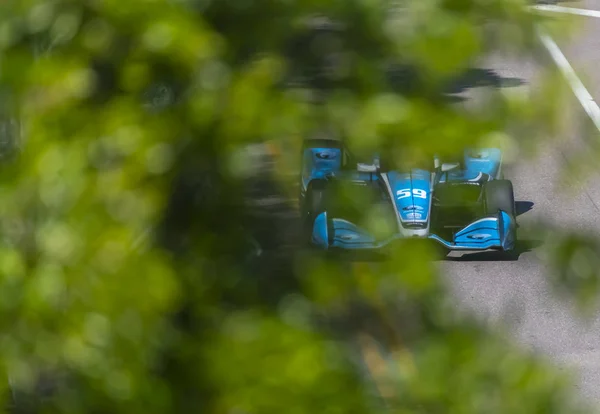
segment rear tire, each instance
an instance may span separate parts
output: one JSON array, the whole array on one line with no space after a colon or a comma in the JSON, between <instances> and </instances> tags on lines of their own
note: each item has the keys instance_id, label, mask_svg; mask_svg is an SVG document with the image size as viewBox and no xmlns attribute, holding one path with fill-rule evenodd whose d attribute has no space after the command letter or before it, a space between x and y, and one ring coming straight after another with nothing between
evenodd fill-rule
<instances>
[{"instance_id":1,"label":"rear tire","mask_svg":"<svg viewBox=\"0 0 600 414\"><path fill-rule=\"evenodd\" d=\"M494 215L498 213L499 210L502 210L511 216L513 219L516 218L516 210L513 187L511 180L494 180L486 183L484 188L485 206L485 210L486 214Z\"/></svg>"}]
</instances>

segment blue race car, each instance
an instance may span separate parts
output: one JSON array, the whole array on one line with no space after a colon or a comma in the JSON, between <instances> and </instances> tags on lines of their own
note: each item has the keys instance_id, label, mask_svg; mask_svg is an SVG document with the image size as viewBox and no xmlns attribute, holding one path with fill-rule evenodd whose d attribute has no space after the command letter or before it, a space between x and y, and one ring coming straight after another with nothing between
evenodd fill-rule
<instances>
[{"instance_id":1,"label":"blue race car","mask_svg":"<svg viewBox=\"0 0 600 414\"><path fill-rule=\"evenodd\" d=\"M436 157L430 165L402 169L382 168L380 159L376 158L370 163L358 163L340 141L321 139L305 141L303 150L300 189L300 211L307 227L310 244L328 250L378 250L388 246L396 240L411 238L434 240L448 250L492 250L511 251L515 246L517 226L513 188L511 181L502 178L502 154L499 149L491 148L463 151L457 162L441 164ZM386 228L376 232L367 230L368 226L362 224L367 203L382 218L388 219Z\"/></svg>"}]
</instances>

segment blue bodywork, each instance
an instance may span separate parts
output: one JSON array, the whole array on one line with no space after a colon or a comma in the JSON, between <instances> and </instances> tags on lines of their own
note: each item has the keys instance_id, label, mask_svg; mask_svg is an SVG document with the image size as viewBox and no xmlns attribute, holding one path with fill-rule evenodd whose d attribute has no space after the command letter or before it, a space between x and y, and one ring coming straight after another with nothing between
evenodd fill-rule
<instances>
[{"instance_id":1,"label":"blue bodywork","mask_svg":"<svg viewBox=\"0 0 600 414\"><path fill-rule=\"evenodd\" d=\"M473 150L465 150L463 160L464 169L450 171L441 175L440 182L448 180L453 181L475 181L479 179L485 174L496 179L502 178L502 154L501 150L494 148L486 148L475 151Z\"/></svg>"},{"instance_id":2,"label":"blue bodywork","mask_svg":"<svg viewBox=\"0 0 600 414\"><path fill-rule=\"evenodd\" d=\"M514 248L515 241L515 220L504 211L499 211L496 217L488 217L480 219L470 224L455 234L453 242L451 243L434 234L430 235L429 238L434 239L449 249L456 250L483 250L495 248L502 248L502 250L509 251Z\"/></svg>"},{"instance_id":3,"label":"blue bodywork","mask_svg":"<svg viewBox=\"0 0 600 414\"><path fill-rule=\"evenodd\" d=\"M400 239L415 238L432 240L451 250L478 250L497 249L508 251L513 249L516 241L516 219L507 212L500 210L495 213L480 216L445 237L432 231L431 225L436 185L446 183L471 184L480 185L488 181L502 178L502 154L499 149L489 148L464 151L464 158L461 163L462 168L445 171L441 168L423 169L416 168L407 172L395 171L380 172L377 167L378 162L358 168L354 165L350 165L349 156L343 148L314 147L304 149L300 196L305 198L309 183L314 180L327 180L332 178L375 188L382 192L396 223L396 227L382 237L377 237L355 223L344 218L336 217L327 210L318 213L312 220L312 244L323 249L381 249Z\"/></svg>"},{"instance_id":4,"label":"blue bodywork","mask_svg":"<svg viewBox=\"0 0 600 414\"><path fill-rule=\"evenodd\" d=\"M394 198L394 206L397 212L402 226L412 226L420 224L425 224L429 221L431 190L431 172L419 169L414 169L407 173L401 173L394 171L390 171L387 175L385 180L388 185Z\"/></svg>"},{"instance_id":5,"label":"blue bodywork","mask_svg":"<svg viewBox=\"0 0 600 414\"><path fill-rule=\"evenodd\" d=\"M307 148L304 150L303 159L301 185L301 193L303 196L310 181L318 179L325 179L328 175L338 173L342 167L343 157L343 150L336 148Z\"/></svg>"}]
</instances>

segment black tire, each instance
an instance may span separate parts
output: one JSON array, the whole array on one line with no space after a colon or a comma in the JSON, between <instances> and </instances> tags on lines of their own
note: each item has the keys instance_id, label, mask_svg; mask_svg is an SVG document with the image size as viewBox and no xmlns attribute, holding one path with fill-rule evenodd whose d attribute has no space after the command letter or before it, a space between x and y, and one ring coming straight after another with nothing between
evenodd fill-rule
<instances>
[{"instance_id":1,"label":"black tire","mask_svg":"<svg viewBox=\"0 0 600 414\"><path fill-rule=\"evenodd\" d=\"M309 183L306 193L303 207L302 216L305 239L309 241L312 236L312 233L314 221L320 213L326 210L326 201L327 193L325 181L319 180L314 180Z\"/></svg>"},{"instance_id":2,"label":"black tire","mask_svg":"<svg viewBox=\"0 0 600 414\"><path fill-rule=\"evenodd\" d=\"M500 209L510 215L512 218L516 218L516 210L513 187L511 180L494 180L489 182L485 183L484 190L485 213L489 215L496 215Z\"/></svg>"},{"instance_id":3,"label":"black tire","mask_svg":"<svg viewBox=\"0 0 600 414\"><path fill-rule=\"evenodd\" d=\"M306 194L305 205L307 218L309 219L311 226L313 221L321 212L325 211L326 205L326 183L321 180L312 180L309 184Z\"/></svg>"}]
</instances>

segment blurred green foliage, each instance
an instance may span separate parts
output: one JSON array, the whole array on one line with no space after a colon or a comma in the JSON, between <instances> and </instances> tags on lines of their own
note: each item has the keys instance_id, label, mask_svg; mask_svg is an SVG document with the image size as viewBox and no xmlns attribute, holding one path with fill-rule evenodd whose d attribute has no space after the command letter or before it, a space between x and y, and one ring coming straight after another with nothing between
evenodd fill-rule
<instances>
[{"instance_id":1,"label":"blurred green foliage","mask_svg":"<svg viewBox=\"0 0 600 414\"><path fill-rule=\"evenodd\" d=\"M10 387L20 404L53 412L363 413L367 412L542 413L575 412L556 375L470 322L455 317L444 299L430 250L418 247L402 249L389 264L361 265L323 259L298 249L293 200L268 203L264 194L292 195L301 139L324 131L345 138L357 152L384 146L395 156L426 157L434 149L444 155L476 143L491 142L513 150L545 135L544 122L555 114L554 98L532 108L527 97L495 95L484 109L470 112L451 105L448 87L484 53L499 49L518 53L534 47L534 19L518 0L421 0L417 1L307 0L278 1L142 0L22 0L0 4L0 80L3 118L13 127L2 135L6 156L0 170L0 283L2 335L0 353L6 398ZM280 155L271 167L254 144L266 143ZM504 132L508 127L531 133L529 142L518 142ZM52 387L40 406L32 394L43 385Z\"/></svg>"}]
</instances>

